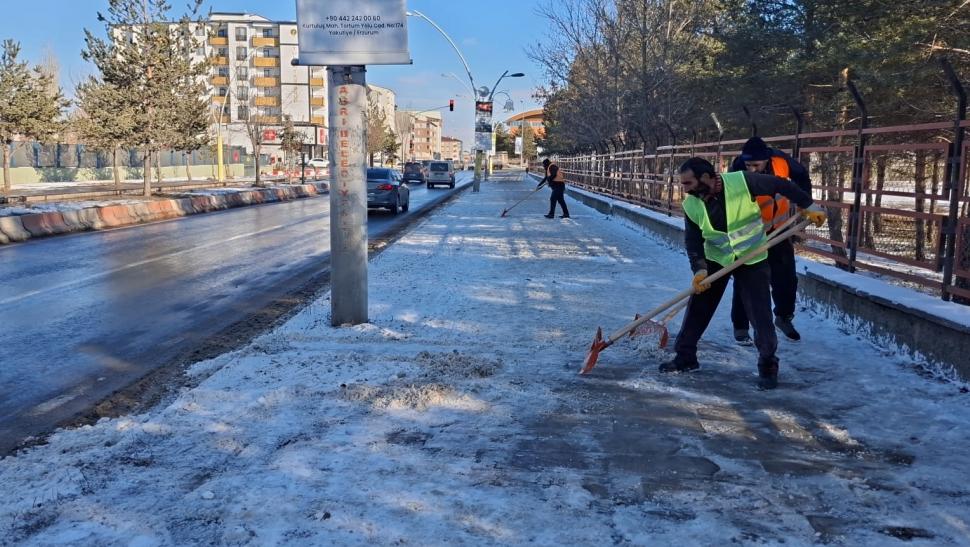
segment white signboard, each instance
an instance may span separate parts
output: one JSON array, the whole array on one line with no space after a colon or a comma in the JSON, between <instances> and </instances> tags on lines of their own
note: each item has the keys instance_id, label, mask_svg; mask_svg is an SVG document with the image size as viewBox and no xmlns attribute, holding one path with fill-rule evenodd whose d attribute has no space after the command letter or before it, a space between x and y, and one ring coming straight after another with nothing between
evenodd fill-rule
<instances>
[{"instance_id":1,"label":"white signboard","mask_svg":"<svg viewBox=\"0 0 970 547\"><path fill-rule=\"evenodd\" d=\"M523 153L523 138L521 137L516 137L515 140L515 149L514 147L515 152L514 153L521 156Z\"/></svg>"},{"instance_id":2,"label":"white signboard","mask_svg":"<svg viewBox=\"0 0 970 547\"><path fill-rule=\"evenodd\" d=\"M300 65L323 66L336 66L390 64L412 64L408 49L407 25L405 0L296 0Z\"/></svg>"}]
</instances>

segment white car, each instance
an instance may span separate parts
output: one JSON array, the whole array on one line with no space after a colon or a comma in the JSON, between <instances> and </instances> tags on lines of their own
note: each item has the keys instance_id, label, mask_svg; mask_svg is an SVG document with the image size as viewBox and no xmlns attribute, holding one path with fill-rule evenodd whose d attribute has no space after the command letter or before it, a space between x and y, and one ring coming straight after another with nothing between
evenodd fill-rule
<instances>
[{"instance_id":1,"label":"white car","mask_svg":"<svg viewBox=\"0 0 970 547\"><path fill-rule=\"evenodd\" d=\"M329 167L329 161L321 158L314 158L307 161L306 165L309 167L324 169Z\"/></svg>"}]
</instances>

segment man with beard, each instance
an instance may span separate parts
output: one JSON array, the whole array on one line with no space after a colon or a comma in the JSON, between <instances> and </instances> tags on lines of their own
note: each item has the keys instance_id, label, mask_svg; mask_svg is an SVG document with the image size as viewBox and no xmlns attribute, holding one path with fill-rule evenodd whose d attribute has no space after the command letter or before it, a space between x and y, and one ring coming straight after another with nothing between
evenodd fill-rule
<instances>
[{"instance_id":1,"label":"man with beard","mask_svg":"<svg viewBox=\"0 0 970 547\"><path fill-rule=\"evenodd\" d=\"M705 284L704 279L752 250L764 245L767 241L759 205L754 197L782 195L802 209L801 215L818 225L824 223L826 216L823 210L813 203L812 198L789 181L775 176L748 172L735 172L718 175L708 161L695 157L686 161L680 168L680 180L683 190L688 194L683 203L685 215L685 245L694 275L692 282L695 293L690 299L675 345L676 358L660 366L660 372L684 372L698 369L697 344L710 322L725 290L728 279L724 277L711 284ZM759 389L773 389L777 387L779 362L776 356L777 340L772 319L770 289L770 269L767 262L767 251L763 251L732 272L734 290L740 292L742 303L754 328L758 353Z\"/></svg>"}]
</instances>

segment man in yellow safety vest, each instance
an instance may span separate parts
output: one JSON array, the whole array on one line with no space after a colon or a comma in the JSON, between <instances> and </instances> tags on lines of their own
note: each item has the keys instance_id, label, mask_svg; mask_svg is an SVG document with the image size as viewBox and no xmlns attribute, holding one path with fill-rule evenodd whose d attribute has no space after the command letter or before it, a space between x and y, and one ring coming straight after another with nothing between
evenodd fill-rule
<instances>
[{"instance_id":1,"label":"man in yellow safety vest","mask_svg":"<svg viewBox=\"0 0 970 547\"><path fill-rule=\"evenodd\" d=\"M778 177L748 172L735 172L718 175L708 161L695 157L686 161L680 168L680 179L683 190L688 194L683 203L685 215L685 245L694 275L692 282L695 293L690 299L675 345L676 357L660 366L660 372L683 372L699 368L696 345L712 319L727 285L727 277L705 285L705 278L766 243L767 239L759 205L754 197L782 195L802 209L801 214L819 225L825 221L825 213L813 202L811 197L789 181ZM734 290L740 294L742 303L754 327L755 341L758 351L759 389L774 389L778 384L777 338L772 323L771 300L769 289L770 271L767 261L768 254L765 250L733 271Z\"/></svg>"}]
</instances>

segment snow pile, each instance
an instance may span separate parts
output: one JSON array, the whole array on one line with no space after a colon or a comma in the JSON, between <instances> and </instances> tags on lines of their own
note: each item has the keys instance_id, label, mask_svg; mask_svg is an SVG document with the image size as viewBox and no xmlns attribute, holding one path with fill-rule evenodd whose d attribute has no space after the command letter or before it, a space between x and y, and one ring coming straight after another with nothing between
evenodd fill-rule
<instances>
[{"instance_id":1,"label":"snow pile","mask_svg":"<svg viewBox=\"0 0 970 547\"><path fill-rule=\"evenodd\" d=\"M316 544L519 545L811 544L886 545L905 537L917 544L969 544L970 404L964 385L923 378L910 358L860 339L848 326L802 310L795 321L805 335L802 344L781 343L781 389L764 394L754 389L756 352L733 344L726 297L700 348L701 371L662 377L655 368L667 355L652 336L618 342L603 353L591 376L576 375L598 324L607 333L677 293L691 277L683 253L574 203L572 220L542 219L545 199L528 200L505 219L498 214L535 187L524 182L484 185L438 211L380 255L370 266L370 324L331 329L328 296L311 304L280 328L235 352L198 364L189 371L199 384L154 411L55 434L47 444L0 461L0 542L12 544Z\"/></svg>"}]
</instances>

